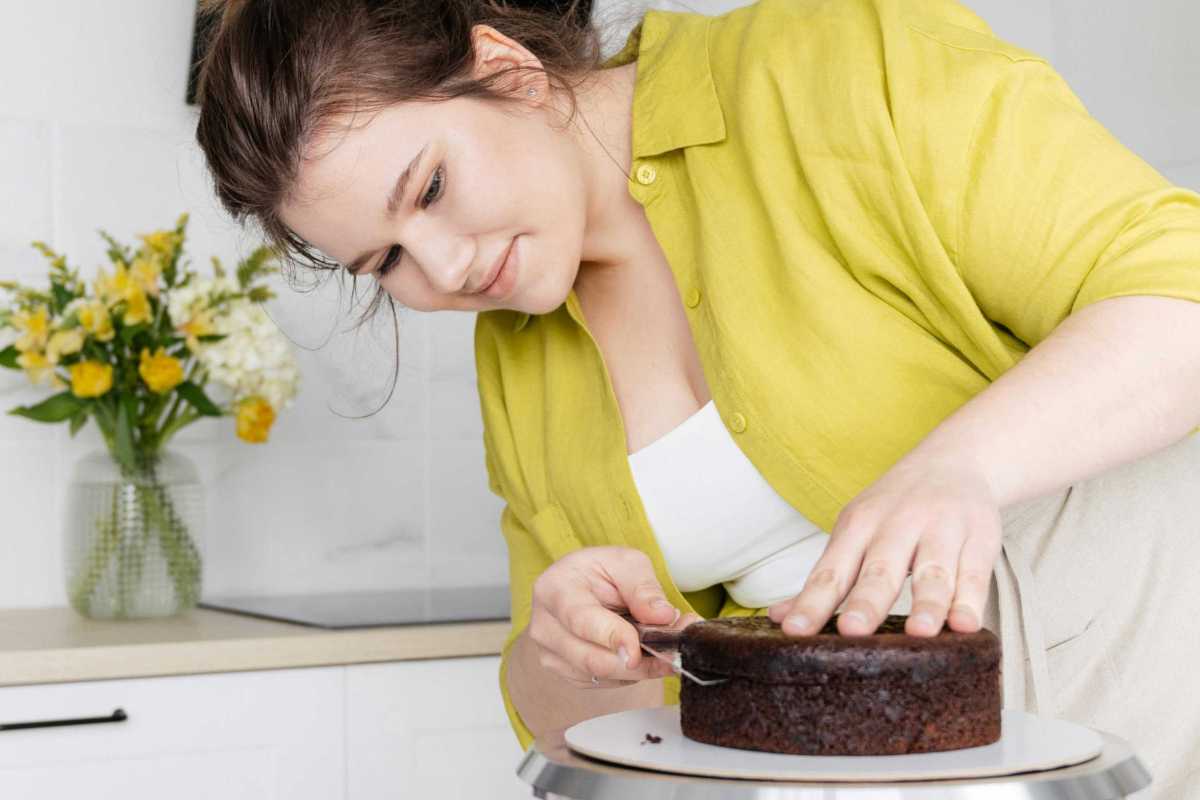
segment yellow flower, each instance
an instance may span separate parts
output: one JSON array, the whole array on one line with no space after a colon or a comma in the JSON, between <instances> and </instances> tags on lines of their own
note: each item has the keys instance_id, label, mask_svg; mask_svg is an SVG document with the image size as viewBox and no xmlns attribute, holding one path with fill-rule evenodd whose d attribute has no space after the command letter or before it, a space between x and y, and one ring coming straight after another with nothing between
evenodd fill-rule
<instances>
[{"instance_id":1,"label":"yellow flower","mask_svg":"<svg viewBox=\"0 0 1200 800\"><path fill-rule=\"evenodd\" d=\"M84 341L84 333L82 329L77 328L69 331L57 331L50 336L46 349L46 354L49 361L57 363L62 355L67 355L80 351Z\"/></svg>"},{"instance_id":2,"label":"yellow flower","mask_svg":"<svg viewBox=\"0 0 1200 800\"><path fill-rule=\"evenodd\" d=\"M161 265L158 259L139 258L135 260L130 271L133 282L148 294L157 298L159 294L159 278L161 274Z\"/></svg>"},{"instance_id":3,"label":"yellow flower","mask_svg":"<svg viewBox=\"0 0 1200 800\"><path fill-rule=\"evenodd\" d=\"M113 369L111 365L94 360L88 360L68 366L72 378L71 385L72 392L79 397L97 397L103 395L112 388Z\"/></svg>"},{"instance_id":4,"label":"yellow flower","mask_svg":"<svg viewBox=\"0 0 1200 800\"><path fill-rule=\"evenodd\" d=\"M217 333L214 321L215 309L206 309L197 313L186 323L176 328L174 332L184 334L188 348L193 354L198 354L201 346L197 336Z\"/></svg>"},{"instance_id":5,"label":"yellow flower","mask_svg":"<svg viewBox=\"0 0 1200 800\"><path fill-rule=\"evenodd\" d=\"M38 385L48 377L51 388L56 389L64 389L66 385L54 371L55 363L46 357L46 355L38 351L30 350L23 353L17 357L17 362L20 367L25 370L27 376L33 384Z\"/></svg>"},{"instance_id":6,"label":"yellow flower","mask_svg":"<svg viewBox=\"0 0 1200 800\"><path fill-rule=\"evenodd\" d=\"M97 277L93 284L96 297L109 308L126 299L134 287L131 280L125 264L117 258L114 262L114 274L110 276L105 272L103 268L99 268Z\"/></svg>"},{"instance_id":7,"label":"yellow flower","mask_svg":"<svg viewBox=\"0 0 1200 800\"><path fill-rule=\"evenodd\" d=\"M275 418L275 414L269 403L260 397L252 395L241 402L237 415L236 429L238 437L248 442L259 443L267 441L269 430Z\"/></svg>"},{"instance_id":8,"label":"yellow flower","mask_svg":"<svg viewBox=\"0 0 1200 800\"><path fill-rule=\"evenodd\" d=\"M180 241L182 237L173 231L165 230L159 230L152 233L139 236L150 250L159 253L165 257L170 258L173 253L174 246Z\"/></svg>"},{"instance_id":9,"label":"yellow flower","mask_svg":"<svg viewBox=\"0 0 1200 800\"><path fill-rule=\"evenodd\" d=\"M143 347L140 355L139 374L151 390L161 394L172 390L184 380L181 363L176 357L165 354L164 349L161 345L152 356L148 348Z\"/></svg>"},{"instance_id":10,"label":"yellow flower","mask_svg":"<svg viewBox=\"0 0 1200 800\"><path fill-rule=\"evenodd\" d=\"M112 324L110 315L103 303L92 303L81 307L79 311L80 324L86 332L93 334L96 340L102 342L111 341L115 334Z\"/></svg>"},{"instance_id":11,"label":"yellow flower","mask_svg":"<svg viewBox=\"0 0 1200 800\"><path fill-rule=\"evenodd\" d=\"M127 307L123 317L124 325L134 325L150 318L151 312L147 295L139 287L133 286L126 297Z\"/></svg>"},{"instance_id":12,"label":"yellow flower","mask_svg":"<svg viewBox=\"0 0 1200 800\"><path fill-rule=\"evenodd\" d=\"M19 312L14 314L12 321L12 326L23 334L15 344L16 349L21 352L36 350L44 350L47 344L49 329L46 306L39 304L36 313Z\"/></svg>"}]
</instances>

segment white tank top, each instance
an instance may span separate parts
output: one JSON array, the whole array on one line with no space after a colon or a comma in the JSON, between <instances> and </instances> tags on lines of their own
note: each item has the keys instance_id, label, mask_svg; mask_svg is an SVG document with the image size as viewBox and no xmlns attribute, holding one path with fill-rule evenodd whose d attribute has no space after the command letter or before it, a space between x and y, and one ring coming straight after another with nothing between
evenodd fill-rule
<instances>
[{"instance_id":1,"label":"white tank top","mask_svg":"<svg viewBox=\"0 0 1200 800\"><path fill-rule=\"evenodd\" d=\"M711 400L690 418L649 445L628 456L634 480L672 580L681 591L696 591L722 582L731 598L743 607L757 609L798 595L830 537L784 500L761 475L733 440Z\"/></svg>"}]
</instances>

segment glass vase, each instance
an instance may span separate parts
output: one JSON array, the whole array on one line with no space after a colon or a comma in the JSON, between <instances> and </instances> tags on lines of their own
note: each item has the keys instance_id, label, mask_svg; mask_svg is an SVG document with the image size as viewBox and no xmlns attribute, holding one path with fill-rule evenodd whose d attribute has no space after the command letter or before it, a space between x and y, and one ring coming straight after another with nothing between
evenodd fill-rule
<instances>
[{"instance_id":1,"label":"glass vase","mask_svg":"<svg viewBox=\"0 0 1200 800\"><path fill-rule=\"evenodd\" d=\"M189 458L173 450L135 454L136 469L120 467L107 449L97 449L82 456L75 464L67 489L64 523L64 572L69 602L78 612L89 618L122 620L177 615L195 606L201 590L202 574L203 491L197 470Z\"/></svg>"}]
</instances>

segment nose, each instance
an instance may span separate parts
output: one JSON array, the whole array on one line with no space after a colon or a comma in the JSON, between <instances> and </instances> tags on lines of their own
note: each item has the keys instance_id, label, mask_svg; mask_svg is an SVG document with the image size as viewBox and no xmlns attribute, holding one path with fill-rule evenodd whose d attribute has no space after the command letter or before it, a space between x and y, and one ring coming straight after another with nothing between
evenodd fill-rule
<instances>
[{"instance_id":1,"label":"nose","mask_svg":"<svg viewBox=\"0 0 1200 800\"><path fill-rule=\"evenodd\" d=\"M433 246L416 255L424 266L424 272L429 283L440 294L455 294L462 293L470 279L472 262L469 251L466 247L454 246L439 247Z\"/></svg>"}]
</instances>

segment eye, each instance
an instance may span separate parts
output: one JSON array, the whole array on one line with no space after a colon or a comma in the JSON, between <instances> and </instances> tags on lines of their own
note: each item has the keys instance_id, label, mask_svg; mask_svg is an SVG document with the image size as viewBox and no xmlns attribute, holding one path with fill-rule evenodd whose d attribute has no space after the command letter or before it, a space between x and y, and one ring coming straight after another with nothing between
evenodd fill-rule
<instances>
[{"instance_id":1,"label":"eye","mask_svg":"<svg viewBox=\"0 0 1200 800\"><path fill-rule=\"evenodd\" d=\"M434 201L443 187L444 179L444 165L440 165L436 171L430 185L430 190L422 199L422 207L426 207Z\"/></svg>"},{"instance_id":2,"label":"eye","mask_svg":"<svg viewBox=\"0 0 1200 800\"><path fill-rule=\"evenodd\" d=\"M422 208L427 207L434 202L444 191L444 164L436 170L428 191L422 199ZM400 246L393 246L389 250L380 266L376 271L377 279L387 276L398 261L401 250Z\"/></svg>"},{"instance_id":3,"label":"eye","mask_svg":"<svg viewBox=\"0 0 1200 800\"><path fill-rule=\"evenodd\" d=\"M386 255L384 260L376 272L377 279L386 276L393 269L395 264L398 261L400 248L398 245L391 247Z\"/></svg>"}]
</instances>

